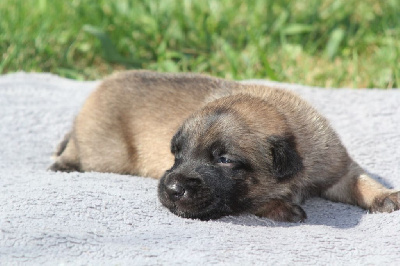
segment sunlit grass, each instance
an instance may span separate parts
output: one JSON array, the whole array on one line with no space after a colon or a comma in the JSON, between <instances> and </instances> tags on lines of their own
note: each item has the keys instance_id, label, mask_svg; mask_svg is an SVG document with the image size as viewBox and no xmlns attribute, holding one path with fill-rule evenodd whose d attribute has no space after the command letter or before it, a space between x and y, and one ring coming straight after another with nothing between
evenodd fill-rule
<instances>
[{"instance_id":1,"label":"sunlit grass","mask_svg":"<svg viewBox=\"0 0 400 266\"><path fill-rule=\"evenodd\" d=\"M19 70L49 72L76 79L98 79L111 72L127 68L143 68L161 71L186 71L201 72L232 79L266 78L281 81L328 87L372 87L385 88L400 87L400 2L396 0L379 1L375 0L308 0L300 1L278 0L260 0L252 1L230 0L175 1L171 0L121 0L117 1L105 0L95 1L83 0L61 1L37 0L1 0L0 5L0 74Z\"/></svg>"}]
</instances>

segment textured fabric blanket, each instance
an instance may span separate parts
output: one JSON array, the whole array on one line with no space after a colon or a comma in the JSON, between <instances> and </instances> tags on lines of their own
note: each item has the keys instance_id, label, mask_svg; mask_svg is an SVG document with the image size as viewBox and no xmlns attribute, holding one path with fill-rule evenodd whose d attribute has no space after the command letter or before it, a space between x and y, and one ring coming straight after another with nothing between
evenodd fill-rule
<instances>
[{"instance_id":1,"label":"textured fabric blanket","mask_svg":"<svg viewBox=\"0 0 400 266\"><path fill-rule=\"evenodd\" d=\"M400 265L400 211L387 214L371 214L357 207L316 198L308 200L303 206L309 217L305 223L291 224L274 222L251 215L232 216L213 221L204 221L185 219L173 215L158 202L156 190L157 180L141 177L102 173L56 173L45 170L51 163L51 155L56 145L70 127L74 117L85 99L98 82L76 82L48 74L16 73L0 77L0 265L16 264L131 265L257 265L319 264L348 265L354 264ZM354 159L376 178L388 186L400 188L400 90L372 90L324 89L260 81L246 81L287 88L296 91L328 117Z\"/></svg>"}]
</instances>

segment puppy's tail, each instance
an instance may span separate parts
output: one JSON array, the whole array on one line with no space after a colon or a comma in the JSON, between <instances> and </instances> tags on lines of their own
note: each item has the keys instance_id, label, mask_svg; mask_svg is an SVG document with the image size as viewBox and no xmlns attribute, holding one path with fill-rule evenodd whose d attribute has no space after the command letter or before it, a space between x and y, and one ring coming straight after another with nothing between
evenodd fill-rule
<instances>
[{"instance_id":1,"label":"puppy's tail","mask_svg":"<svg viewBox=\"0 0 400 266\"><path fill-rule=\"evenodd\" d=\"M54 153L54 158L55 162L47 170L66 172L81 171L80 161L79 159L79 155L76 148L72 131L65 135L63 140L59 144L56 149Z\"/></svg>"},{"instance_id":2,"label":"puppy's tail","mask_svg":"<svg viewBox=\"0 0 400 266\"><path fill-rule=\"evenodd\" d=\"M72 131L71 131L66 134L65 135L63 139L58 145L53 155L54 157L58 157L63 153L67 146L70 140L72 133Z\"/></svg>"}]
</instances>

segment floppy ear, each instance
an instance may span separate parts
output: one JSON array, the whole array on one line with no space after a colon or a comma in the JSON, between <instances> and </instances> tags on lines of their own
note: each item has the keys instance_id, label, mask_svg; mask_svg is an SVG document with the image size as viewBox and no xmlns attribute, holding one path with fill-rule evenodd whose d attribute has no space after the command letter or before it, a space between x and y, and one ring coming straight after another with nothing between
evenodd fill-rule
<instances>
[{"instance_id":1,"label":"floppy ear","mask_svg":"<svg viewBox=\"0 0 400 266\"><path fill-rule=\"evenodd\" d=\"M267 139L270 145L270 153L272 157L271 173L280 181L290 178L297 174L298 172L302 171L303 167L302 159L298 153L296 149L295 139L294 136L271 136Z\"/></svg>"},{"instance_id":2,"label":"floppy ear","mask_svg":"<svg viewBox=\"0 0 400 266\"><path fill-rule=\"evenodd\" d=\"M171 153L174 154L179 152L181 148L180 145L180 143L182 133L180 128L175 134L171 140L170 147Z\"/></svg>"}]
</instances>

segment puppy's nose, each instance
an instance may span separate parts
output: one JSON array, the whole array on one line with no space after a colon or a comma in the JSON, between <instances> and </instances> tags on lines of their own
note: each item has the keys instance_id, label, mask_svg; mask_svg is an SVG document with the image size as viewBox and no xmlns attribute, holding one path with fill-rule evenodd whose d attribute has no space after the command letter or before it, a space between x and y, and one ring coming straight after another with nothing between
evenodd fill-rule
<instances>
[{"instance_id":1,"label":"puppy's nose","mask_svg":"<svg viewBox=\"0 0 400 266\"><path fill-rule=\"evenodd\" d=\"M169 197L172 201L176 201L180 199L185 193L185 188L176 181L173 181L166 185L165 189Z\"/></svg>"}]
</instances>

